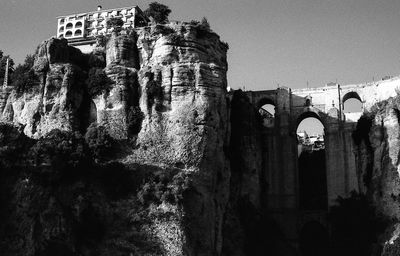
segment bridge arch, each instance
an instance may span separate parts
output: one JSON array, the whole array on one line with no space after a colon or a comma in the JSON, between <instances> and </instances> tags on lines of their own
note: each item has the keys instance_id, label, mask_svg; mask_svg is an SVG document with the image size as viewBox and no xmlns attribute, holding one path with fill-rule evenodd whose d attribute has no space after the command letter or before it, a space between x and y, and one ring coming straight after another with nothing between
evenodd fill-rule
<instances>
[{"instance_id":1,"label":"bridge arch","mask_svg":"<svg viewBox=\"0 0 400 256\"><path fill-rule=\"evenodd\" d=\"M257 108L258 109L267 104L270 104L276 106L276 103L274 99L268 97L264 97L258 101L256 106Z\"/></svg>"},{"instance_id":2,"label":"bridge arch","mask_svg":"<svg viewBox=\"0 0 400 256\"><path fill-rule=\"evenodd\" d=\"M309 118L315 118L321 122L325 129L325 121L323 117L323 113L319 111L319 110L312 107L308 107L301 113L297 116L296 121L295 131L296 131L299 125L304 119Z\"/></svg>"},{"instance_id":3,"label":"bridge arch","mask_svg":"<svg viewBox=\"0 0 400 256\"><path fill-rule=\"evenodd\" d=\"M297 119L296 131L297 139L297 149L298 185L299 209L307 211L315 211L326 210L327 206L327 186L325 140L325 127L324 120L316 109L309 109L311 110L301 113Z\"/></svg>"},{"instance_id":4,"label":"bridge arch","mask_svg":"<svg viewBox=\"0 0 400 256\"><path fill-rule=\"evenodd\" d=\"M264 127L270 128L274 127L275 123L275 117L276 107L275 103L272 99L266 98L264 98L260 100L257 105L258 107L258 111L262 119L262 123Z\"/></svg>"},{"instance_id":5,"label":"bridge arch","mask_svg":"<svg viewBox=\"0 0 400 256\"><path fill-rule=\"evenodd\" d=\"M359 94L360 93L358 93L355 91L349 91L351 92L347 92L342 98L342 103L343 103L349 99L353 98L357 99L362 102L362 100Z\"/></svg>"},{"instance_id":6,"label":"bridge arch","mask_svg":"<svg viewBox=\"0 0 400 256\"><path fill-rule=\"evenodd\" d=\"M342 109L347 121L357 122L359 118L360 118L363 111L363 102L359 94L355 91L350 91L343 96L342 101Z\"/></svg>"}]
</instances>

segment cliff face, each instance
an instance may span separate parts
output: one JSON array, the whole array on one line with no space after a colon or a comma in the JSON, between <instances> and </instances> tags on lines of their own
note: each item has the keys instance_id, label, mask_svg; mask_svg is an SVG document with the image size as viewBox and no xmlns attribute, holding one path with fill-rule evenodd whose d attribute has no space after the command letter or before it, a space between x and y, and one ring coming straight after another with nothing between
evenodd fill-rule
<instances>
[{"instance_id":1,"label":"cliff face","mask_svg":"<svg viewBox=\"0 0 400 256\"><path fill-rule=\"evenodd\" d=\"M398 255L399 239L399 213L400 203L399 199L400 191L400 166L399 158L400 154L399 139L400 130L399 119L399 104L398 97L396 97L380 103L373 107L369 113L365 114L358 123L357 128L353 135L353 137L358 145L356 153L357 165L357 171L359 178L360 184L364 184L359 188L373 203L379 217L385 219L388 227L385 233L381 236L381 240L376 242L383 244L384 246L382 255Z\"/></svg>"},{"instance_id":2,"label":"cliff face","mask_svg":"<svg viewBox=\"0 0 400 256\"><path fill-rule=\"evenodd\" d=\"M76 65L84 60L80 51L72 47L68 47L65 41L51 39L42 43L38 48L36 56L35 71L38 77L37 83L26 92L20 95L14 90L8 98L2 116L3 120L25 126L24 133L31 137L37 138L42 136L54 129L69 130L77 130L81 127L79 113L83 98L83 72L81 67Z\"/></svg>"},{"instance_id":3,"label":"cliff face","mask_svg":"<svg viewBox=\"0 0 400 256\"><path fill-rule=\"evenodd\" d=\"M253 222L249 217L243 218L238 212L250 206L256 214L261 208L261 156L255 156L254 161L231 155L250 137L244 151L258 150L257 133L241 133L240 122L233 124L235 146L230 144L230 111L226 88L226 46L217 35L199 24L172 23L144 28L121 35L113 34L104 44L100 43L91 55L83 55L64 40L51 39L39 45L35 58L34 70L37 77L36 82L23 90L12 90L4 107L1 120L19 127L1 126L3 138L16 138L0 140L2 191L1 203L5 225L0 226L1 249L7 255L57 255L63 250L67 255L219 255L237 251L236 255L243 255L247 253L244 226ZM235 222L236 218L243 227L232 234L228 231ZM16 149L25 157L16 162L11 151ZM257 123L251 107L245 108L252 116L247 126ZM235 173L232 177L230 157L234 157ZM243 237L239 243L235 245L233 235Z\"/></svg>"}]
</instances>

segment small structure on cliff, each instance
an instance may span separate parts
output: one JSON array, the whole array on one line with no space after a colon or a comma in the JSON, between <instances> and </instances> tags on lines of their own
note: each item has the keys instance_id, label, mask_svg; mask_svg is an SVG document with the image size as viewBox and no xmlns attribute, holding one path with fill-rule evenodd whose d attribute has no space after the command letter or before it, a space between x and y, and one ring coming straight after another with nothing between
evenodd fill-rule
<instances>
[{"instance_id":1,"label":"small structure on cliff","mask_svg":"<svg viewBox=\"0 0 400 256\"><path fill-rule=\"evenodd\" d=\"M106 35L112 33L113 28L107 28L107 20L114 18L120 18L124 23L122 28L134 28L146 25L149 19L146 17L138 6L133 6L103 10L99 5L97 11L61 16L57 17L57 38L65 38L68 40L69 44L79 49L84 53L91 52L96 42L95 37L101 35Z\"/></svg>"},{"instance_id":2,"label":"small structure on cliff","mask_svg":"<svg viewBox=\"0 0 400 256\"><path fill-rule=\"evenodd\" d=\"M6 62L5 73L3 85L3 88L6 88L8 86L8 82L9 66L9 58L7 58Z\"/></svg>"}]
</instances>

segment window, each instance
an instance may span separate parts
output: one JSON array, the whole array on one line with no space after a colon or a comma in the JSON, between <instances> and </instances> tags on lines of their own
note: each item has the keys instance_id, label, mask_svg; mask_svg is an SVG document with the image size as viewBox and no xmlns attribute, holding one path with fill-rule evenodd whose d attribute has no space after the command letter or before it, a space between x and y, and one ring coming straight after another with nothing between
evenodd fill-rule
<instances>
[{"instance_id":1,"label":"window","mask_svg":"<svg viewBox=\"0 0 400 256\"><path fill-rule=\"evenodd\" d=\"M65 19L64 18L60 19L60 23L59 21L60 25L63 25L65 21Z\"/></svg>"},{"instance_id":2,"label":"window","mask_svg":"<svg viewBox=\"0 0 400 256\"><path fill-rule=\"evenodd\" d=\"M59 32L60 33L64 32L64 27L60 27Z\"/></svg>"},{"instance_id":3,"label":"window","mask_svg":"<svg viewBox=\"0 0 400 256\"><path fill-rule=\"evenodd\" d=\"M72 31L67 31L65 35L65 37L71 37L72 35Z\"/></svg>"},{"instance_id":4,"label":"window","mask_svg":"<svg viewBox=\"0 0 400 256\"><path fill-rule=\"evenodd\" d=\"M67 23L66 28L66 29L70 29L74 26L73 25L72 23Z\"/></svg>"},{"instance_id":5,"label":"window","mask_svg":"<svg viewBox=\"0 0 400 256\"><path fill-rule=\"evenodd\" d=\"M82 30L76 30L74 35L75 37L82 36Z\"/></svg>"},{"instance_id":6,"label":"window","mask_svg":"<svg viewBox=\"0 0 400 256\"><path fill-rule=\"evenodd\" d=\"M78 22L75 24L75 28L81 28L82 26L82 22Z\"/></svg>"}]
</instances>

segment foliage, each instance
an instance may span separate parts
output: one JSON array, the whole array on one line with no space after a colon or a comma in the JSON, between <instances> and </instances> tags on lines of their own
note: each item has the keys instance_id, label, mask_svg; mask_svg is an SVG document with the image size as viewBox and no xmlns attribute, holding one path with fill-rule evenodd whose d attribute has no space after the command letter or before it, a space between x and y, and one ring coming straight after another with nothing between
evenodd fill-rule
<instances>
[{"instance_id":1,"label":"foliage","mask_svg":"<svg viewBox=\"0 0 400 256\"><path fill-rule=\"evenodd\" d=\"M77 171L84 168L88 162L88 149L82 136L78 133L68 132L54 129L44 137L38 140L29 151L29 159L31 159L32 163L36 168L35 171L42 181L49 182L49 184L57 184L60 182L68 180L76 175L73 171Z\"/></svg>"},{"instance_id":2,"label":"foliage","mask_svg":"<svg viewBox=\"0 0 400 256\"><path fill-rule=\"evenodd\" d=\"M105 54L104 52L96 50L89 54L88 63L90 67L105 68L106 64L106 59Z\"/></svg>"},{"instance_id":3,"label":"foliage","mask_svg":"<svg viewBox=\"0 0 400 256\"><path fill-rule=\"evenodd\" d=\"M109 90L113 82L108 78L103 69L94 67L89 70L89 72L88 77L86 83L87 83L89 95L93 97L102 94L104 91Z\"/></svg>"},{"instance_id":4,"label":"foliage","mask_svg":"<svg viewBox=\"0 0 400 256\"><path fill-rule=\"evenodd\" d=\"M144 75L148 78L148 82L146 83L147 101L149 108L151 108L156 101L162 97L162 88L160 82L158 82L160 78L158 76L156 80L155 77L154 73L150 72L148 72Z\"/></svg>"},{"instance_id":5,"label":"foliage","mask_svg":"<svg viewBox=\"0 0 400 256\"><path fill-rule=\"evenodd\" d=\"M144 115L142 111L141 111L139 107L131 107L129 110L128 115L128 119L127 124L128 122L128 128L129 134L137 134L140 132L143 119L144 119Z\"/></svg>"},{"instance_id":6,"label":"foliage","mask_svg":"<svg viewBox=\"0 0 400 256\"><path fill-rule=\"evenodd\" d=\"M113 17L109 19L108 19L106 23L108 28L112 28L115 30L113 31L120 32L122 28L122 27L124 24L123 20L121 18Z\"/></svg>"},{"instance_id":7,"label":"foliage","mask_svg":"<svg viewBox=\"0 0 400 256\"><path fill-rule=\"evenodd\" d=\"M154 22L164 24L168 22L168 17L171 12L171 11L168 6L161 4L157 2L153 2L149 4L149 6L144 12L145 15L153 18Z\"/></svg>"},{"instance_id":8,"label":"foliage","mask_svg":"<svg viewBox=\"0 0 400 256\"><path fill-rule=\"evenodd\" d=\"M96 162L104 160L114 155L116 148L116 143L114 139L110 136L105 127L100 126L96 123L92 123L88 128L85 135L85 139L92 154Z\"/></svg>"},{"instance_id":9,"label":"foliage","mask_svg":"<svg viewBox=\"0 0 400 256\"><path fill-rule=\"evenodd\" d=\"M183 195L184 191L188 188L189 180L187 176L182 172L178 172L175 170L163 170L150 174L149 176L143 184L137 195L139 202L144 205L147 205L151 203L158 204L165 202L172 204L177 205L182 203Z\"/></svg>"},{"instance_id":10,"label":"foliage","mask_svg":"<svg viewBox=\"0 0 400 256\"><path fill-rule=\"evenodd\" d=\"M33 69L34 61L35 58L34 55L27 55L23 64L19 64L15 69L13 73L10 77L12 82L12 86L15 88L18 93L22 93L23 92L28 88L32 87L37 81L38 83L38 78Z\"/></svg>"},{"instance_id":11,"label":"foliage","mask_svg":"<svg viewBox=\"0 0 400 256\"><path fill-rule=\"evenodd\" d=\"M107 43L108 40L108 36L104 35L97 35L96 38L96 46L101 47L105 47Z\"/></svg>"},{"instance_id":12,"label":"foliage","mask_svg":"<svg viewBox=\"0 0 400 256\"><path fill-rule=\"evenodd\" d=\"M212 33L212 31L209 23L206 17L203 17L201 21L193 20L190 23L191 25L195 27L198 39L199 38L204 38L210 33Z\"/></svg>"},{"instance_id":13,"label":"foliage","mask_svg":"<svg viewBox=\"0 0 400 256\"><path fill-rule=\"evenodd\" d=\"M205 29L210 31L211 30L210 25L206 17L203 17L200 23L201 26Z\"/></svg>"},{"instance_id":14,"label":"foliage","mask_svg":"<svg viewBox=\"0 0 400 256\"><path fill-rule=\"evenodd\" d=\"M229 49L229 44L227 42L221 41L221 44L225 47L227 48L225 49Z\"/></svg>"},{"instance_id":15,"label":"foliage","mask_svg":"<svg viewBox=\"0 0 400 256\"><path fill-rule=\"evenodd\" d=\"M335 251L334 255L347 255L358 256L370 255L373 249L373 245L378 242L378 236L383 233L389 222L387 218L377 215L375 207L371 204L365 195L354 192L354 190L349 198L338 197L337 201L338 205L331 207L329 216L332 227L332 240Z\"/></svg>"},{"instance_id":16,"label":"foliage","mask_svg":"<svg viewBox=\"0 0 400 256\"><path fill-rule=\"evenodd\" d=\"M7 123L0 123L0 165L3 167L8 167L16 164L19 160L23 159L22 156L23 152L32 145L33 141L26 136L21 132L20 128ZM17 151L20 154L16 154Z\"/></svg>"}]
</instances>

